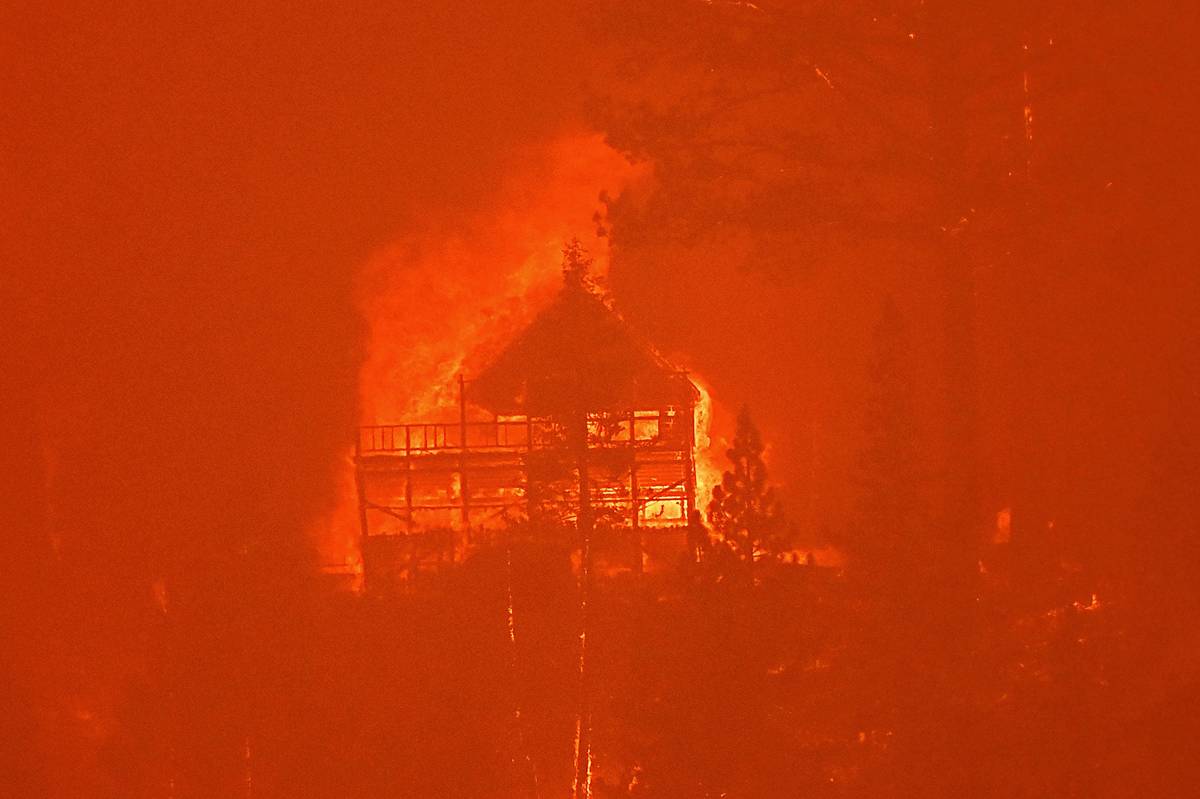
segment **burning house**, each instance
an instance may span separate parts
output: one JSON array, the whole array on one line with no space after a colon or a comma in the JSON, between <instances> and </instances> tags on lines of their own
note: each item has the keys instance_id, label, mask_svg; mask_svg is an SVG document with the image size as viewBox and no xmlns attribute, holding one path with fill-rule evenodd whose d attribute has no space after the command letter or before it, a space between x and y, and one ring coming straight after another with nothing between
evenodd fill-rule
<instances>
[{"instance_id":1,"label":"burning house","mask_svg":"<svg viewBox=\"0 0 1200 799\"><path fill-rule=\"evenodd\" d=\"M361 427L356 445L355 458L363 555L368 575L456 559L500 528L527 520L552 528L600 528L627 533L640 555L643 530L683 527L696 505L695 416L701 394L685 373L671 366L590 289L583 255L576 245L566 251L563 288L554 300L477 375L459 377L457 419L438 421L412 421Z\"/></svg>"}]
</instances>

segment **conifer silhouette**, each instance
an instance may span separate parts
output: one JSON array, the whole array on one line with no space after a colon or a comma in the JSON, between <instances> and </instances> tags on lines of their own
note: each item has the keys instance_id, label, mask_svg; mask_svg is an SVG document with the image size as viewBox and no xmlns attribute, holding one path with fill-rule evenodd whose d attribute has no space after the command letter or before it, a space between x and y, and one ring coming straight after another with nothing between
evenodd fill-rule
<instances>
[{"instance_id":1,"label":"conifer silhouette","mask_svg":"<svg viewBox=\"0 0 1200 799\"><path fill-rule=\"evenodd\" d=\"M923 525L918 486L917 438L908 361L909 357L907 336L902 316L894 300L888 297L873 336L874 349L869 368L871 387L866 404L867 445L862 455L859 478L860 490L857 511L857 533L849 543L850 554L861 566L869 570L906 568L916 555L918 534Z\"/></svg>"},{"instance_id":2,"label":"conifer silhouette","mask_svg":"<svg viewBox=\"0 0 1200 799\"><path fill-rule=\"evenodd\" d=\"M785 548L786 536L780 506L772 486L768 484L767 469L762 457L764 447L761 436L747 409L744 405L739 413L733 446L726 452L733 469L724 473L721 484L714 488L712 501L708 509L708 517L713 530L740 560L750 564L765 556L776 556Z\"/></svg>"}]
</instances>

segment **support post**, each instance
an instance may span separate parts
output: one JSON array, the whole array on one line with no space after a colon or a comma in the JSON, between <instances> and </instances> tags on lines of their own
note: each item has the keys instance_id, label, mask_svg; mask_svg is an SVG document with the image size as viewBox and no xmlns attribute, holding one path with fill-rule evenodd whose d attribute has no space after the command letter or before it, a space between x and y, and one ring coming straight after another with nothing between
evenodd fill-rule
<instances>
[{"instance_id":1,"label":"support post","mask_svg":"<svg viewBox=\"0 0 1200 799\"><path fill-rule=\"evenodd\" d=\"M684 520L690 519L692 512L696 510L696 485L695 450L695 405L689 403L686 407L687 411L686 420L687 428L685 440L686 444L685 459L685 488L686 492L684 514Z\"/></svg>"},{"instance_id":2,"label":"support post","mask_svg":"<svg viewBox=\"0 0 1200 799\"><path fill-rule=\"evenodd\" d=\"M535 500L533 480L531 470L533 466L533 449L534 439L532 419L526 407L525 412L527 443L525 469L525 492L527 516L532 521L535 514Z\"/></svg>"},{"instance_id":3,"label":"support post","mask_svg":"<svg viewBox=\"0 0 1200 799\"><path fill-rule=\"evenodd\" d=\"M465 377L460 373L458 379L459 383L460 449L459 468L461 508L461 515L464 531L464 535L469 537L469 498L468 481L466 469L467 459L467 434L465 384Z\"/></svg>"},{"instance_id":4,"label":"support post","mask_svg":"<svg viewBox=\"0 0 1200 799\"><path fill-rule=\"evenodd\" d=\"M642 574L644 567L644 552L642 534L640 527L640 504L637 471L638 463L636 441L636 412L631 410L628 415L629 429L630 479L630 517L631 531L636 550L636 559L635 568L637 573Z\"/></svg>"},{"instance_id":5,"label":"support post","mask_svg":"<svg viewBox=\"0 0 1200 799\"><path fill-rule=\"evenodd\" d=\"M411 428L405 424L405 498L407 513L407 533L411 536L413 532L414 525L413 516L413 501L411 439Z\"/></svg>"},{"instance_id":6,"label":"support post","mask_svg":"<svg viewBox=\"0 0 1200 799\"><path fill-rule=\"evenodd\" d=\"M368 536L367 501L364 477L362 471L362 464L361 441L362 432L360 428L356 432L354 461L356 489L358 499L360 523L360 553L364 546L366 537Z\"/></svg>"},{"instance_id":7,"label":"support post","mask_svg":"<svg viewBox=\"0 0 1200 799\"><path fill-rule=\"evenodd\" d=\"M591 543L593 526L588 469L588 431L586 410L572 415L570 432L577 463L579 493L577 521L580 549L580 628L578 658L578 685L579 697L575 742L575 777L572 795L576 799L590 799L592 762L591 743L592 712L591 705L591 689L587 659L587 637L589 629L592 560Z\"/></svg>"}]
</instances>

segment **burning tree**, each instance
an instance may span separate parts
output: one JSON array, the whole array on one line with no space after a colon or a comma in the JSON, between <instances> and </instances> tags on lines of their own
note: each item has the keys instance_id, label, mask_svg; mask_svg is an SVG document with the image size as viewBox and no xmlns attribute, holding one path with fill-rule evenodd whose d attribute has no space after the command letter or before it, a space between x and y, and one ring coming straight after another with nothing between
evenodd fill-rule
<instances>
[{"instance_id":1,"label":"burning tree","mask_svg":"<svg viewBox=\"0 0 1200 799\"><path fill-rule=\"evenodd\" d=\"M750 565L764 556L777 556L786 549L788 537L781 510L773 488L767 481L767 469L762 457L764 447L761 436L747 409L744 405L738 416L734 443L726 453L734 468L725 472L721 483L713 489L713 498L708 510L709 521L717 535L739 559Z\"/></svg>"}]
</instances>

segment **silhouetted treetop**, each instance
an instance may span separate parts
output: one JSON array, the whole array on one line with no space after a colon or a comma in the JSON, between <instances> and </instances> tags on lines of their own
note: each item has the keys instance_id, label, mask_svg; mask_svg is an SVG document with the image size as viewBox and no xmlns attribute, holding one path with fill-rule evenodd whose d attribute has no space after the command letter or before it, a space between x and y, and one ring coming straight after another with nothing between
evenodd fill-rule
<instances>
[{"instance_id":1,"label":"silhouetted treetop","mask_svg":"<svg viewBox=\"0 0 1200 799\"><path fill-rule=\"evenodd\" d=\"M917 429L913 407L908 340L902 314L891 297L885 300L880 318L873 332L873 350L868 368L870 383L865 402L864 418L866 439L857 477L859 489L853 532L844 543L851 558L861 567L873 572L880 570L908 570L923 548L920 533L927 524L921 500L921 484L924 477L919 466Z\"/></svg>"},{"instance_id":2,"label":"silhouetted treetop","mask_svg":"<svg viewBox=\"0 0 1200 799\"><path fill-rule=\"evenodd\" d=\"M786 537L781 510L773 488L768 482L767 468L762 456L764 449L761 435L753 421L747 408L743 407L739 413L733 445L726 453L733 467L724 473L722 481L713 491L713 498L708 510L709 521L717 535L743 560L750 563L765 555L776 555L784 549Z\"/></svg>"}]
</instances>

